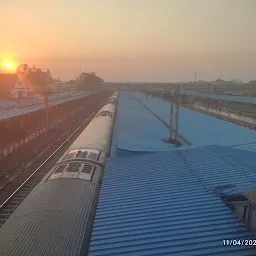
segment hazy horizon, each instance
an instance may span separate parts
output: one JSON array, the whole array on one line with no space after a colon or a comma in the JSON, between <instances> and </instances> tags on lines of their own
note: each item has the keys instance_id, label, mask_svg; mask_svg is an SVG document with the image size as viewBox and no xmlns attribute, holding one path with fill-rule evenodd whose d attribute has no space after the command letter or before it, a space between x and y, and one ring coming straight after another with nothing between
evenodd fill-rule
<instances>
[{"instance_id":1,"label":"hazy horizon","mask_svg":"<svg viewBox=\"0 0 256 256\"><path fill-rule=\"evenodd\" d=\"M154 82L167 81L190 81L194 79L194 74L196 70L198 80L215 80L219 78L227 80L236 78L245 81L256 79L256 35L255 31L256 23L256 1L252 0L141 0L101 0L88 1L84 0L71 1L49 0L42 2L33 0L13 1L0 2L0 20L4 29L0 42L0 58L8 57L19 63L35 64L39 67L50 69L54 77L60 76L62 80L73 79L79 74L80 69L85 72L94 72L107 81L150 81Z\"/></svg>"}]
</instances>

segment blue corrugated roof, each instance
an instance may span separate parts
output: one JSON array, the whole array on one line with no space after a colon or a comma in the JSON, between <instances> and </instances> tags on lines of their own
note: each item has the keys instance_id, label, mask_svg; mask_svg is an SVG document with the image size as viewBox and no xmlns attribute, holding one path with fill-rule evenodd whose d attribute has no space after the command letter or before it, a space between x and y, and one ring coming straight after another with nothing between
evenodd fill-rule
<instances>
[{"instance_id":1,"label":"blue corrugated roof","mask_svg":"<svg viewBox=\"0 0 256 256\"><path fill-rule=\"evenodd\" d=\"M207 97L215 99L231 101L247 103L256 104L256 97L237 96L227 95L223 95L211 93L209 95L207 92L203 92L191 91L187 90L186 89L185 94L199 96L203 97Z\"/></svg>"},{"instance_id":2,"label":"blue corrugated roof","mask_svg":"<svg viewBox=\"0 0 256 256\"><path fill-rule=\"evenodd\" d=\"M256 173L255 169L256 165L252 159L247 158L248 162L245 161L238 157L239 154L243 154L244 152L240 150L234 150L229 148L216 146L206 146L204 147L199 147L196 149L190 149L177 152L187 165L193 174L198 180L207 190L212 191L213 187L233 183L239 187L239 191L242 193L246 192L255 187L256 181ZM253 164L253 168L251 168L250 164ZM256 155L254 153L254 158Z\"/></svg>"},{"instance_id":3,"label":"blue corrugated roof","mask_svg":"<svg viewBox=\"0 0 256 256\"><path fill-rule=\"evenodd\" d=\"M146 154L150 154L155 153L157 152L143 151L133 151L122 149L117 149L117 156L120 157L127 157L139 155Z\"/></svg>"},{"instance_id":4,"label":"blue corrugated roof","mask_svg":"<svg viewBox=\"0 0 256 256\"><path fill-rule=\"evenodd\" d=\"M162 139L168 137L169 132L167 127L160 121L155 117L144 107L136 101L131 92L121 92L119 101L117 114L116 121L118 129L115 129L114 133L117 134L115 138L116 143L118 148L130 151L165 151L173 148L172 144L167 144L162 141Z\"/></svg>"},{"instance_id":5,"label":"blue corrugated roof","mask_svg":"<svg viewBox=\"0 0 256 256\"><path fill-rule=\"evenodd\" d=\"M243 144L250 143L254 141L256 144L256 132L247 128L243 127L209 116L203 114L183 107L180 108L179 125L179 132L185 137L194 145L206 145L215 144L225 146L229 146L239 144ZM167 123L169 122L170 114L170 108L168 103L156 98L150 97L146 100L145 97L142 93L136 93L135 96L148 107Z\"/></svg>"},{"instance_id":6,"label":"blue corrugated roof","mask_svg":"<svg viewBox=\"0 0 256 256\"><path fill-rule=\"evenodd\" d=\"M110 158L106 167L90 244L89 255L93 256L104 255L136 255L140 256L147 255L177 255L181 256L204 255L255 255L255 248L239 246L223 246L223 239L249 239L253 237L239 221L232 211L213 191L214 187L221 184L234 184L242 187L246 184L255 185L256 174L252 169L256 167L255 160L256 154L248 155L246 162L241 158L236 158L242 151L214 146L156 153L124 158Z\"/></svg>"},{"instance_id":7,"label":"blue corrugated roof","mask_svg":"<svg viewBox=\"0 0 256 256\"><path fill-rule=\"evenodd\" d=\"M252 142L252 143L245 144L234 146L232 147L234 148L244 150L253 151L251 152L256 152L256 142Z\"/></svg>"}]
</instances>

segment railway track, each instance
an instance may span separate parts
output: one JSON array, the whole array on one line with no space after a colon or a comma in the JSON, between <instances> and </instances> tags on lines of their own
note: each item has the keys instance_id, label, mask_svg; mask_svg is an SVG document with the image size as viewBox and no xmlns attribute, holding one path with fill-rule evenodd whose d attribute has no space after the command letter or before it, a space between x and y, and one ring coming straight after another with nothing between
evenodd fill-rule
<instances>
[{"instance_id":1,"label":"railway track","mask_svg":"<svg viewBox=\"0 0 256 256\"><path fill-rule=\"evenodd\" d=\"M90 97L84 102L80 101L78 106L70 106L74 107L75 111L69 111L65 116L61 123L51 128L48 133L44 133L36 139L32 140L27 143L25 143L5 158L0 159L0 205L2 202L4 197L8 197L2 193L6 194L4 187L5 187L7 182L8 182L22 173L31 165L36 161L38 166L43 162L41 155L48 151L52 146L54 144L58 144L62 140L63 140L77 128L83 122L85 117L89 115L97 106L101 102L107 100L107 94L99 95L94 95ZM15 190L13 182L11 188L9 185L9 190ZM22 183L22 179L18 182Z\"/></svg>"},{"instance_id":2,"label":"railway track","mask_svg":"<svg viewBox=\"0 0 256 256\"><path fill-rule=\"evenodd\" d=\"M81 132L90 122L98 111L99 111L102 106L100 105L90 113L89 117L80 124L78 128L65 138L63 142L64 133L58 140L58 142L62 140L61 144L54 142L49 147L49 148L44 150L39 156L43 155L48 153L47 158L43 160L41 164L31 172L30 170L29 175L0 205L0 228L4 223L10 216L18 206L26 197L30 192L41 180L50 169L73 142L76 138ZM30 169L33 168L33 161L30 165ZM51 151L51 153L48 152Z\"/></svg>"}]
</instances>

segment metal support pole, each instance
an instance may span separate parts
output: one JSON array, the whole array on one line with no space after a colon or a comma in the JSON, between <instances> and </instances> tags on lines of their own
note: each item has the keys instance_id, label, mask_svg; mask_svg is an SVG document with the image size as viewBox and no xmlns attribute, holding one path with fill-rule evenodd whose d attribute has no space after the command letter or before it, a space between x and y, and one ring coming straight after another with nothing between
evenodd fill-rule
<instances>
[{"instance_id":1,"label":"metal support pole","mask_svg":"<svg viewBox=\"0 0 256 256\"><path fill-rule=\"evenodd\" d=\"M176 124L175 131L175 140L179 139L178 138L178 134L179 120L179 113L180 97L180 85L177 89L177 98L176 107L176 111L175 126Z\"/></svg>"},{"instance_id":2,"label":"metal support pole","mask_svg":"<svg viewBox=\"0 0 256 256\"><path fill-rule=\"evenodd\" d=\"M169 140L173 139L172 138L172 134L173 120L173 103L171 99L170 101L170 121L169 136Z\"/></svg>"},{"instance_id":3,"label":"metal support pole","mask_svg":"<svg viewBox=\"0 0 256 256\"><path fill-rule=\"evenodd\" d=\"M49 105L48 96L48 92L45 92L44 96L45 98L45 124L46 130L48 133L49 127Z\"/></svg>"},{"instance_id":4,"label":"metal support pole","mask_svg":"<svg viewBox=\"0 0 256 256\"><path fill-rule=\"evenodd\" d=\"M175 132L175 140L179 139L178 138L178 134L179 122L179 104L177 104L176 107L176 116L175 125L176 123Z\"/></svg>"},{"instance_id":5,"label":"metal support pole","mask_svg":"<svg viewBox=\"0 0 256 256\"><path fill-rule=\"evenodd\" d=\"M210 100L210 84L208 81L208 110L209 112Z\"/></svg>"}]
</instances>

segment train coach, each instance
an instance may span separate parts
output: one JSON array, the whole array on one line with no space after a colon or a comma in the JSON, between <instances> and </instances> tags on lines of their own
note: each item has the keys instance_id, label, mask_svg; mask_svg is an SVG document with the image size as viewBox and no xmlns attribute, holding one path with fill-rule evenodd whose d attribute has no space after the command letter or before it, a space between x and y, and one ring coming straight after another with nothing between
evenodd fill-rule
<instances>
[{"instance_id":1,"label":"train coach","mask_svg":"<svg viewBox=\"0 0 256 256\"><path fill-rule=\"evenodd\" d=\"M49 256L77 256L86 255L88 249L91 231L95 214L102 176L106 158L109 154L113 129L119 94L114 94L106 105L101 109L90 123L84 130L43 179L31 192L3 225L0 230L0 256L9 256L26 255Z\"/></svg>"},{"instance_id":2,"label":"train coach","mask_svg":"<svg viewBox=\"0 0 256 256\"><path fill-rule=\"evenodd\" d=\"M115 104L113 105L117 104L118 98L119 93L118 92L114 93L114 95L109 99L108 103L111 104Z\"/></svg>"}]
</instances>

